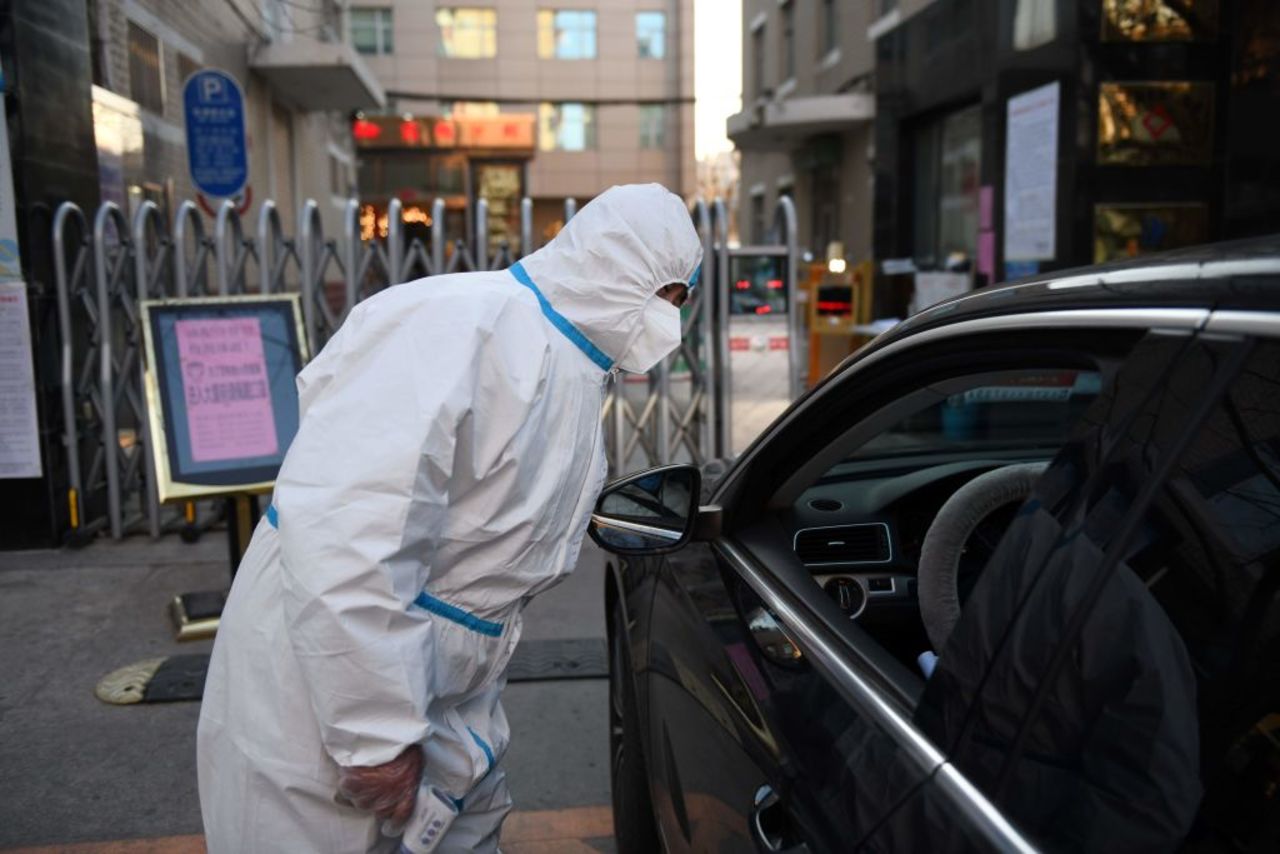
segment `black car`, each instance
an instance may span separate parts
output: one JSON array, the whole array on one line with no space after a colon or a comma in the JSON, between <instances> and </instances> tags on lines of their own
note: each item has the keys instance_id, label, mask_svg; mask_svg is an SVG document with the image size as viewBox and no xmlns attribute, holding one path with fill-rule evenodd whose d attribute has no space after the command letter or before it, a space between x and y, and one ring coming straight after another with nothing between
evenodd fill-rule
<instances>
[{"instance_id":1,"label":"black car","mask_svg":"<svg viewBox=\"0 0 1280 854\"><path fill-rule=\"evenodd\" d=\"M1223 245L982 290L920 313L856 353L779 418L713 485L693 466L670 466L621 479L607 487L593 516L591 536L613 555L605 587L611 665L612 767L616 831L622 851L1075 850L1280 851L1280 238Z\"/></svg>"}]
</instances>

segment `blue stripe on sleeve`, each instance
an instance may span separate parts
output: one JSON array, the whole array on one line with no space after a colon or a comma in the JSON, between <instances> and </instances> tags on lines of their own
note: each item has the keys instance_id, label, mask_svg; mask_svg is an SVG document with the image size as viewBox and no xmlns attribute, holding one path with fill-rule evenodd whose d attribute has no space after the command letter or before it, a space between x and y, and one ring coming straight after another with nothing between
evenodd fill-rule
<instances>
[{"instance_id":1,"label":"blue stripe on sleeve","mask_svg":"<svg viewBox=\"0 0 1280 854\"><path fill-rule=\"evenodd\" d=\"M503 624L480 618L458 607L445 602L423 591L414 599L414 604L431 613L456 623L480 634L492 637L500 637L503 631Z\"/></svg>"}]
</instances>

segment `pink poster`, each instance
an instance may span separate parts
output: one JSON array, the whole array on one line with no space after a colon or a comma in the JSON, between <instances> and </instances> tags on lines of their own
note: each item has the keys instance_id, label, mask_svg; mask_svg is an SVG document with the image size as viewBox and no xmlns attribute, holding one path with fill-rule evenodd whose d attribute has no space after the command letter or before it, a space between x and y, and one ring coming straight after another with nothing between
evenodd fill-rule
<instances>
[{"instance_id":1,"label":"pink poster","mask_svg":"<svg viewBox=\"0 0 1280 854\"><path fill-rule=\"evenodd\" d=\"M192 457L195 462L208 462L273 455L278 452L278 441L267 376L260 322L256 317L177 320L175 326L187 408L188 426Z\"/></svg>"},{"instance_id":2,"label":"pink poster","mask_svg":"<svg viewBox=\"0 0 1280 854\"><path fill-rule=\"evenodd\" d=\"M979 228L982 230L988 230L994 228L992 223L993 217L994 194L992 185L984 185L980 187L980 205Z\"/></svg>"},{"instance_id":3,"label":"pink poster","mask_svg":"<svg viewBox=\"0 0 1280 854\"><path fill-rule=\"evenodd\" d=\"M992 230L979 232L977 267L978 272L986 275L994 280L995 276L995 234Z\"/></svg>"}]
</instances>

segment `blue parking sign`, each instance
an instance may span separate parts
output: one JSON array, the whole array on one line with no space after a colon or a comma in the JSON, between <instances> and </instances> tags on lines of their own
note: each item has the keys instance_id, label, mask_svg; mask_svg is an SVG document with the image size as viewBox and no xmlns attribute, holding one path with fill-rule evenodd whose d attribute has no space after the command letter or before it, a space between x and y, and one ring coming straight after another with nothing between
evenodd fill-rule
<instances>
[{"instance_id":1,"label":"blue parking sign","mask_svg":"<svg viewBox=\"0 0 1280 854\"><path fill-rule=\"evenodd\" d=\"M183 95L189 168L193 182L200 192L212 197L230 197L240 192L247 182L248 168L243 93L237 81L227 73L216 69L207 69L194 73L185 83Z\"/></svg>"}]
</instances>

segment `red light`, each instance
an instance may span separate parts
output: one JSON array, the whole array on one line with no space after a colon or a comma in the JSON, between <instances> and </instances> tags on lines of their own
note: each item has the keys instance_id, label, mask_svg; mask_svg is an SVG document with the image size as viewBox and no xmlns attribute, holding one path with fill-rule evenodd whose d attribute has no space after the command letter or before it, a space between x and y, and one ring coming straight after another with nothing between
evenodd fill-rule
<instances>
[{"instance_id":1,"label":"red light","mask_svg":"<svg viewBox=\"0 0 1280 854\"><path fill-rule=\"evenodd\" d=\"M772 290L779 290L783 288L783 283L780 279L768 280L766 287Z\"/></svg>"},{"instance_id":2,"label":"red light","mask_svg":"<svg viewBox=\"0 0 1280 854\"><path fill-rule=\"evenodd\" d=\"M434 125L433 132L437 145L453 145L456 139L456 131L452 122L441 120Z\"/></svg>"},{"instance_id":3,"label":"red light","mask_svg":"<svg viewBox=\"0 0 1280 854\"><path fill-rule=\"evenodd\" d=\"M841 301L817 301L817 309L820 311L830 311L843 313L847 313L851 311L852 303Z\"/></svg>"},{"instance_id":4,"label":"red light","mask_svg":"<svg viewBox=\"0 0 1280 854\"><path fill-rule=\"evenodd\" d=\"M762 315L772 313L772 307L768 305L761 305L756 308L754 312L758 315Z\"/></svg>"},{"instance_id":5,"label":"red light","mask_svg":"<svg viewBox=\"0 0 1280 854\"><path fill-rule=\"evenodd\" d=\"M740 280L735 283L736 290L749 290L751 286L750 281L746 280Z\"/></svg>"},{"instance_id":6,"label":"red light","mask_svg":"<svg viewBox=\"0 0 1280 854\"><path fill-rule=\"evenodd\" d=\"M420 145L422 141L422 128L416 121L410 120L405 120L401 122L399 130L401 139L406 145Z\"/></svg>"},{"instance_id":7,"label":"red light","mask_svg":"<svg viewBox=\"0 0 1280 854\"><path fill-rule=\"evenodd\" d=\"M355 139L361 141L369 141L374 140L380 137L382 130L379 125L366 119L358 119L353 123L352 132Z\"/></svg>"}]
</instances>

